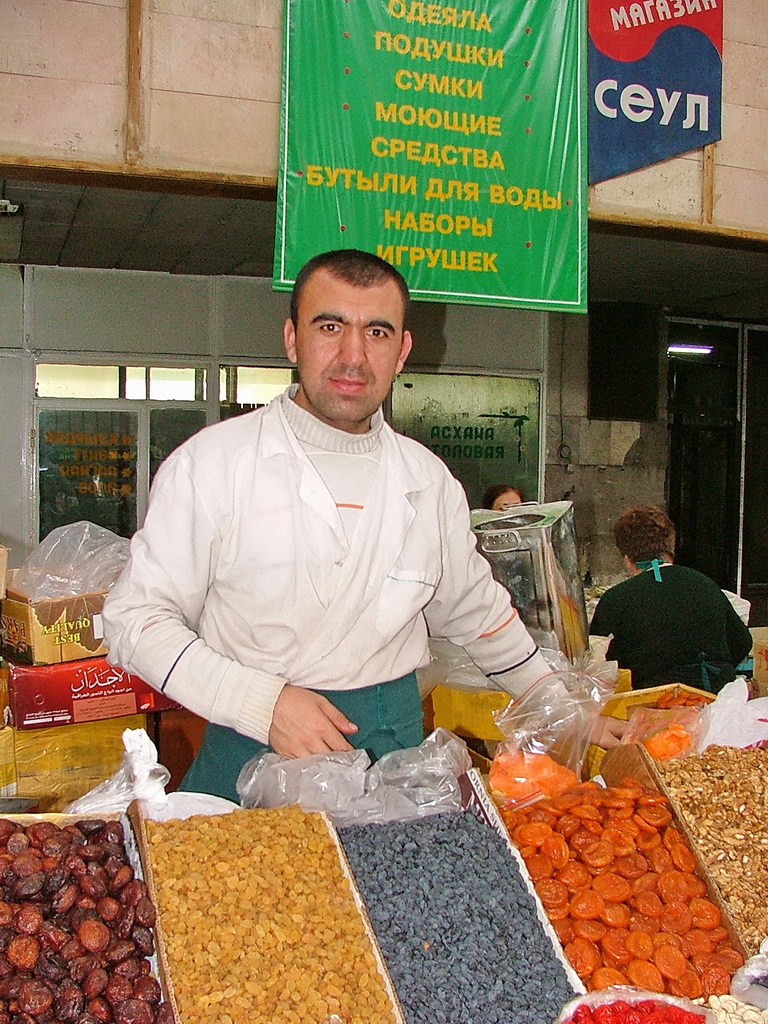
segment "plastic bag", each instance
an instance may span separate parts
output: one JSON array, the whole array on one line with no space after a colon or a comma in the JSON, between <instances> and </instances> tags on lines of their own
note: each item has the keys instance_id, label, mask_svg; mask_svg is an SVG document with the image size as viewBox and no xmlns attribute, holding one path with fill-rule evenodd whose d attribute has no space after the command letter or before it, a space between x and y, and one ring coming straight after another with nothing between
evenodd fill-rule
<instances>
[{"instance_id":1,"label":"plastic bag","mask_svg":"<svg viewBox=\"0 0 768 1024\"><path fill-rule=\"evenodd\" d=\"M737 677L722 688L715 700L701 710L703 729L699 744L698 752L705 750L708 746L717 745L741 748L768 744L768 696L749 700L749 687L744 677Z\"/></svg>"},{"instance_id":2,"label":"plastic bag","mask_svg":"<svg viewBox=\"0 0 768 1024\"><path fill-rule=\"evenodd\" d=\"M627 730L622 738L624 744L641 743L651 757L657 760L666 760L685 756L697 752L705 730L705 726L701 709L694 707L683 706L666 709L638 707L631 716Z\"/></svg>"},{"instance_id":3,"label":"plastic bag","mask_svg":"<svg viewBox=\"0 0 768 1024\"><path fill-rule=\"evenodd\" d=\"M741 1001L764 1010L768 1008L768 938L761 943L758 954L751 957L735 972L731 980L730 993Z\"/></svg>"},{"instance_id":4,"label":"plastic bag","mask_svg":"<svg viewBox=\"0 0 768 1024\"><path fill-rule=\"evenodd\" d=\"M271 752L259 755L244 764L235 785L243 807L273 807L297 804L305 811L323 811L329 814L337 826L378 822L406 820L440 812L460 810L462 805L458 777L472 766L465 744L456 736L444 729L437 729L418 747L394 751L385 755L372 767L367 753L361 749L291 759Z\"/></svg>"},{"instance_id":5,"label":"plastic bag","mask_svg":"<svg viewBox=\"0 0 768 1024\"><path fill-rule=\"evenodd\" d=\"M716 1015L705 1006L695 1004L686 998L667 995L624 986L611 986L605 989L594 991L576 997L564 1006L555 1024L570 1024L578 1010L582 1007L589 1009L621 1003L640 1008L637 1004L653 1004L657 1006L675 1008L686 1011L692 1015L692 1020L699 1024L716 1024ZM619 1006L617 1010L624 1009Z\"/></svg>"},{"instance_id":6,"label":"plastic bag","mask_svg":"<svg viewBox=\"0 0 768 1024\"><path fill-rule=\"evenodd\" d=\"M495 796L506 804L522 804L546 795L558 795L578 784L591 735L601 710L615 689L615 679L608 680L569 668L544 677L505 709L494 714L495 723L506 738L500 743L494 756L489 775L490 786Z\"/></svg>"},{"instance_id":7,"label":"plastic bag","mask_svg":"<svg viewBox=\"0 0 768 1024\"><path fill-rule=\"evenodd\" d=\"M420 694L423 700L436 686L445 686L458 690L468 692L486 691L498 689L497 684L488 679L475 663L464 648L445 639L430 638L428 642L430 657L429 664L416 670Z\"/></svg>"},{"instance_id":8,"label":"plastic bag","mask_svg":"<svg viewBox=\"0 0 768 1024\"><path fill-rule=\"evenodd\" d=\"M24 561L14 576L14 589L34 601L58 598L108 590L118 577L129 557L130 542L106 529L88 521L81 521L54 529L38 544Z\"/></svg>"},{"instance_id":9,"label":"plastic bag","mask_svg":"<svg viewBox=\"0 0 768 1024\"><path fill-rule=\"evenodd\" d=\"M121 734L125 751L119 768L113 775L88 792L65 807L64 813L83 815L96 815L108 813L123 813L134 799L140 799L152 804L164 803L166 799L165 787L170 779L170 771L158 762L157 750L144 729L127 729Z\"/></svg>"}]
</instances>

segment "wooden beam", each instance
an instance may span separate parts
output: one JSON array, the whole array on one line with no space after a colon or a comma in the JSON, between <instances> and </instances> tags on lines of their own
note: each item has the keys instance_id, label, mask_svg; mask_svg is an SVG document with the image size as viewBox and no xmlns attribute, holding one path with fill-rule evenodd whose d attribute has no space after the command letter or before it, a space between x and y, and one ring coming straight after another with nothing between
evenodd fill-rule
<instances>
[{"instance_id":1,"label":"wooden beam","mask_svg":"<svg viewBox=\"0 0 768 1024\"><path fill-rule=\"evenodd\" d=\"M144 150L145 118L143 72L144 0L128 0L127 14L128 20L127 47L127 86L124 155L126 165L130 167L140 164Z\"/></svg>"}]
</instances>

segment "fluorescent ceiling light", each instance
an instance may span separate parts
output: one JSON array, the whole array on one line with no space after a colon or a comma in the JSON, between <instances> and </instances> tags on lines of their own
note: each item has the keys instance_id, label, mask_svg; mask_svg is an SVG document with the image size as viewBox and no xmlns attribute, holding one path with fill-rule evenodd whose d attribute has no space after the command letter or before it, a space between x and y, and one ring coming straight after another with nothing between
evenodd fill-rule
<instances>
[{"instance_id":1,"label":"fluorescent ceiling light","mask_svg":"<svg viewBox=\"0 0 768 1024\"><path fill-rule=\"evenodd\" d=\"M712 345L681 344L670 344L667 349L667 354L684 354L707 355L711 354L713 350Z\"/></svg>"}]
</instances>

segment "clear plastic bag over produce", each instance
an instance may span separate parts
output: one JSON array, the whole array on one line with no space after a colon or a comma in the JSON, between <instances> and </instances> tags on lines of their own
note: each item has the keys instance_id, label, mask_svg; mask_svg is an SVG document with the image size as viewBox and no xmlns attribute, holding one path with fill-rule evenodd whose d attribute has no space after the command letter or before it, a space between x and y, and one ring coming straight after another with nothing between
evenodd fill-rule
<instances>
[{"instance_id":1,"label":"clear plastic bag over produce","mask_svg":"<svg viewBox=\"0 0 768 1024\"><path fill-rule=\"evenodd\" d=\"M555 1024L576 1024L599 1021L603 1024L628 1024L630 1010L645 1011L644 1015L637 1020L637 1024L643 1024L647 1021L670 1024L716 1024L716 1017L707 1007L695 1004L687 999L621 986L612 986L605 989L588 993L577 997L565 1005ZM606 1009L593 1016L592 1012L602 1007ZM608 1012L610 1007L615 1008L613 1013Z\"/></svg>"},{"instance_id":2,"label":"clear plastic bag over produce","mask_svg":"<svg viewBox=\"0 0 768 1024\"><path fill-rule=\"evenodd\" d=\"M751 747L768 743L768 697L760 697L750 700L748 684L743 677L737 677L722 688L715 700L702 709L701 714L704 726L698 752L702 752L712 745L741 748Z\"/></svg>"},{"instance_id":3,"label":"clear plastic bag over produce","mask_svg":"<svg viewBox=\"0 0 768 1024\"><path fill-rule=\"evenodd\" d=\"M297 804L305 811L326 811L337 826L389 821L400 821L441 812L461 810L461 794L457 778L472 766L465 744L456 736L444 729L436 729L420 746L386 753L372 768L367 752L360 750L337 752L292 759L273 753L260 754L245 764L240 772L236 786L243 808L276 807Z\"/></svg>"},{"instance_id":4,"label":"clear plastic bag over produce","mask_svg":"<svg viewBox=\"0 0 768 1024\"><path fill-rule=\"evenodd\" d=\"M730 991L733 996L744 1002L763 1010L768 1009L768 937L761 943L759 953L749 958L735 973L732 978Z\"/></svg>"},{"instance_id":5,"label":"clear plastic bag over produce","mask_svg":"<svg viewBox=\"0 0 768 1024\"><path fill-rule=\"evenodd\" d=\"M637 707L631 716L627 730L622 738L622 743L641 743L651 757L657 760L667 760L672 758L683 757L697 752L705 730L705 724L700 709L693 707L680 707L664 709Z\"/></svg>"},{"instance_id":6,"label":"clear plastic bag over produce","mask_svg":"<svg viewBox=\"0 0 768 1024\"><path fill-rule=\"evenodd\" d=\"M133 799L145 800L151 803L166 800L165 788L171 776L170 771L158 762L157 749L144 729L127 729L121 734L125 751L119 768L114 774L85 794L66 806L64 814L94 815L124 812Z\"/></svg>"},{"instance_id":7,"label":"clear plastic bag over produce","mask_svg":"<svg viewBox=\"0 0 768 1024\"><path fill-rule=\"evenodd\" d=\"M34 601L52 599L108 590L118 577L129 557L129 541L96 524L86 521L81 521L54 529L36 546L14 575L14 589Z\"/></svg>"},{"instance_id":8,"label":"clear plastic bag over produce","mask_svg":"<svg viewBox=\"0 0 768 1024\"><path fill-rule=\"evenodd\" d=\"M609 663L603 662L606 678L581 672L572 667L565 668L542 678L506 708L494 714L496 724L505 737L496 750L489 776L490 786L496 796L510 803L523 803L547 795L558 795L578 784L593 729L606 702L615 690L616 674Z\"/></svg>"}]
</instances>

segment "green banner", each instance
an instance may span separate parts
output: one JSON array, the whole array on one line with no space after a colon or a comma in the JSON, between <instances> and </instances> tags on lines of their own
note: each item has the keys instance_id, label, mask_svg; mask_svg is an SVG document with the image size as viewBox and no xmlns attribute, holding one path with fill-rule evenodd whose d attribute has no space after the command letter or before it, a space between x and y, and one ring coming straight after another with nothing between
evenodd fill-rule
<instances>
[{"instance_id":1,"label":"green banner","mask_svg":"<svg viewBox=\"0 0 768 1024\"><path fill-rule=\"evenodd\" d=\"M416 299L579 312L586 310L587 199L586 194L585 75L586 0L482 0L471 9L405 0L285 0L281 141L273 288L289 290L301 265L316 253L336 248L357 248L377 253L402 271Z\"/></svg>"}]
</instances>

